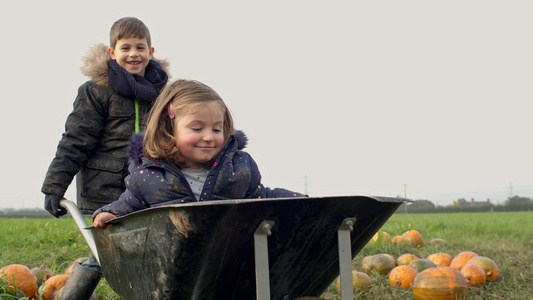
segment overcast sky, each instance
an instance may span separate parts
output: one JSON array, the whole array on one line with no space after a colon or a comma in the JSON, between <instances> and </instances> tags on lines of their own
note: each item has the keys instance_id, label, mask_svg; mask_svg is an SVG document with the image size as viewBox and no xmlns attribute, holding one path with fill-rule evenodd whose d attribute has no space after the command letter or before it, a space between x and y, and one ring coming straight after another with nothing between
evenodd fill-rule
<instances>
[{"instance_id":1,"label":"overcast sky","mask_svg":"<svg viewBox=\"0 0 533 300\"><path fill-rule=\"evenodd\" d=\"M54 155L79 86L88 79L80 73L81 57L96 43L109 44L108 32L113 22L124 16L137 16L150 28L156 57L170 60L172 78L196 79L205 83L220 93L232 112L236 127L244 131L250 139L248 150L260 166L265 186L287 188L314 196L355 195L406 196L412 200L427 199L439 205L448 205L460 198L503 203L510 194L533 198L532 84L533 76L533 1L455 1L123 1L32 1L5 2L0 12L2 70L0 84L3 108L0 126L3 130L0 208L42 207L44 197L40 190L47 169ZM75 199L75 183L65 197Z\"/></svg>"}]
</instances>

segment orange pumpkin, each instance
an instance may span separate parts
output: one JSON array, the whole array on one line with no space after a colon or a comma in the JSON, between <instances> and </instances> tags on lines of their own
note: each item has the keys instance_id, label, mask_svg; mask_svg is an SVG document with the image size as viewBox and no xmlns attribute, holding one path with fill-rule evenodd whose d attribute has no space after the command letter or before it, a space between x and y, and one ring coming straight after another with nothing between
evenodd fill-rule
<instances>
[{"instance_id":1,"label":"orange pumpkin","mask_svg":"<svg viewBox=\"0 0 533 300\"><path fill-rule=\"evenodd\" d=\"M377 232L373 237L371 240L373 243L377 243L378 241L383 244L392 242L391 241L391 237L389 233L382 231L384 232Z\"/></svg>"},{"instance_id":2,"label":"orange pumpkin","mask_svg":"<svg viewBox=\"0 0 533 300\"><path fill-rule=\"evenodd\" d=\"M426 269L434 267L437 267L435 263L428 259L424 259L420 258L421 259L416 259L410 262L408 265L414 268L419 272L421 272Z\"/></svg>"},{"instance_id":3,"label":"orange pumpkin","mask_svg":"<svg viewBox=\"0 0 533 300\"><path fill-rule=\"evenodd\" d=\"M10 291L13 292L16 290L19 290L23 292L25 296L31 299L37 299L36 293L38 288L37 285L37 279L27 266L22 265L18 264L11 264L0 269L0 276L8 285Z\"/></svg>"},{"instance_id":4,"label":"orange pumpkin","mask_svg":"<svg viewBox=\"0 0 533 300\"><path fill-rule=\"evenodd\" d=\"M435 253L428 256L427 259L428 259L434 262L437 267L444 266L450 266L452 259L451 255L441 252L439 253Z\"/></svg>"},{"instance_id":5,"label":"orange pumpkin","mask_svg":"<svg viewBox=\"0 0 533 300\"><path fill-rule=\"evenodd\" d=\"M390 243L391 239L391 237L389 233L385 232L382 233L383 243Z\"/></svg>"},{"instance_id":6,"label":"orange pumpkin","mask_svg":"<svg viewBox=\"0 0 533 300\"><path fill-rule=\"evenodd\" d=\"M395 267L395 263L393 259L391 259L390 255L386 254L378 254L370 256L363 261L362 268L363 272L369 275L375 272L382 275L386 275Z\"/></svg>"},{"instance_id":7,"label":"orange pumpkin","mask_svg":"<svg viewBox=\"0 0 533 300\"><path fill-rule=\"evenodd\" d=\"M397 261L397 265L408 265L412 260L419 259L420 257L414 254L410 253L405 253L398 257Z\"/></svg>"},{"instance_id":8,"label":"orange pumpkin","mask_svg":"<svg viewBox=\"0 0 533 300\"><path fill-rule=\"evenodd\" d=\"M397 263L396 260L392 255L385 253L382 254L388 257L393 261L395 267L396 265L397 267Z\"/></svg>"},{"instance_id":9,"label":"orange pumpkin","mask_svg":"<svg viewBox=\"0 0 533 300\"><path fill-rule=\"evenodd\" d=\"M61 275L56 275L51 277L47 280L44 282L45 287L43 292L43 296L44 300L53 300L56 295L61 288L65 285L69 275L65 274L59 274Z\"/></svg>"},{"instance_id":10,"label":"orange pumpkin","mask_svg":"<svg viewBox=\"0 0 533 300\"><path fill-rule=\"evenodd\" d=\"M487 276L486 275L485 271L480 266L473 264L467 264L460 270L461 274L465 277L469 286L479 286L485 284Z\"/></svg>"},{"instance_id":11,"label":"orange pumpkin","mask_svg":"<svg viewBox=\"0 0 533 300\"><path fill-rule=\"evenodd\" d=\"M434 238L429 241L429 245L435 246L438 245L442 245L447 244L447 241L445 239L439 238Z\"/></svg>"},{"instance_id":12,"label":"orange pumpkin","mask_svg":"<svg viewBox=\"0 0 533 300\"><path fill-rule=\"evenodd\" d=\"M413 282L412 286L413 288L413 295L415 300L424 300L428 299L437 300L458 300L467 299L467 289L468 285L466 280L460 272L450 267L445 266L443 267L439 267L429 268L419 273Z\"/></svg>"},{"instance_id":13,"label":"orange pumpkin","mask_svg":"<svg viewBox=\"0 0 533 300\"><path fill-rule=\"evenodd\" d=\"M402 235L402 243L404 243L411 246L423 246L424 242L421 234L416 230L409 230Z\"/></svg>"},{"instance_id":14,"label":"orange pumpkin","mask_svg":"<svg viewBox=\"0 0 533 300\"><path fill-rule=\"evenodd\" d=\"M467 261L467 264L472 264L480 266L485 272L487 281L494 281L498 279L499 275L499 269L495 262L491 259L487 257L481 256L476 256Z\"/></svg>"},{"instance_id":15,"label":"orange pumpkin","mask_svg":"<svg viewBox=\"0 0 533 300\"><path fill-rule=\"evenodd\" d=\"M370 254L369 256L365 256L361 261L361 265L365 263L371 256Z\"/></svg>"},{"instance_id":16,"label":"orange pumpkin","mask_svg":"<svg viewBox=\"0 0 533 300\"><path fill-rule=\"evenodd\" d=\"M401 265L396 267L390 272L389 277L389 281L390 285L394 288L401 288L408 289L411 285L415 278L419 273L417 270L410 266L406 265Z\"/></svg>"},{"instance_id":17,"label":"orange pumpkin","mask_svg":"<svg viewBox=\"0 0 533 300\"><path fill-rule=\"evenodd\" d=\"M474 252L470 251L463 251L458 254L454 257L450 263L450 267L451 267L459 271L466 265L467 261L473 257L478 256L478 254Z\"/></svg>"},{"instance_id":18,"label":"orange pumpkin","mask_svg":"<svg viewBox=\"0 0 533 300\"><path fill-rule=\"evenodd\" d=\"M31 269L30 271L36 276L37 280L37 286L40 287L43 282L44 282L51 277L55 275L50 269L46 268L46 265L42 264L40 267L36 267Z\"/></svg>"},{"instance_id":19,"label":"orange pumpkin","mask_svg":"<svg viewBox=\"0 0 533 300\"><path fill-rule=\"evenodd\" d=\"M367 288L371 286L372 282L369 276L365 273L356 271L357 270L352 270L353 290L354 293L358 290ZM338 277L336 282L336 286L337 294L341 295L340 278L341 277Z\"/></svg>"},{"instance_id":20,"label":"orange pumpkin","mask_svg":"<svg viewBox=\"0 0 533 300\"><path fill-rule=\"evenodd\" d=\"M400 244L402 241L402 237L401 235L397 235L393 237L391 241L391 243L396 244Z\"/></svg>"}]
</instances>

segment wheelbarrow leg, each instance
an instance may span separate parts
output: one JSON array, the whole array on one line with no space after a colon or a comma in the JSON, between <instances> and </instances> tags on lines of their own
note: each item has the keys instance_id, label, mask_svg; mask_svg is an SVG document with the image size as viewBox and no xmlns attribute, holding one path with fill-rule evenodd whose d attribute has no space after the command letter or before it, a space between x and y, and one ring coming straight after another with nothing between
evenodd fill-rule
<instances>
[{"instance_id":1,"label":"wheelbarrow leg","mask_svg":"<svg viewBox=\"0 0 533 300\"><path fill-rule=\"evenodd\" d=\"M267 237L271 235L271 230L274 223L273 221L263 221L259 226L254 233L254 247L256 275L256 300L270 300L270 283L269 279L270 273L269 273L268 250Z\"/></svg>"},{"instance_id":2,"label":"wheelbarrow leg","mask_svg":"<svg viewBox=\"0 0 533 300\"><path fill-rule=\"evenodd\" d=\"M353 288L352 265L352 257L350 233L353 229L356 219L354 218L345 218L341 224L338 230L338 238L339 260L340 278L341 300L353 300Z\"/></svg>"}]
</instances>

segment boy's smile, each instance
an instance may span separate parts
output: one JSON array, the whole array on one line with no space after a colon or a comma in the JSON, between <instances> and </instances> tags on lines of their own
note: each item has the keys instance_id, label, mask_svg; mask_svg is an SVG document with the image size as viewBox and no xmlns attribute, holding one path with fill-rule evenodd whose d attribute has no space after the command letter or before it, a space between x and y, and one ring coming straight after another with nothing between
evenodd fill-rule
<instances>
[{"instance_id":1,"label":"boy's smile","mask_svg":"<svg viewBox=\"0 0 533 300\"><path fill-rule=\"evenodd\" d=\"M128 37L130 38L123 38L118 40L114 49L108 47L108 51L112 59L115 59L119 65L132 75L144 76L145 69L153 55L154 48L149 48L146 38Z\"/></svg>"}]
</instances>

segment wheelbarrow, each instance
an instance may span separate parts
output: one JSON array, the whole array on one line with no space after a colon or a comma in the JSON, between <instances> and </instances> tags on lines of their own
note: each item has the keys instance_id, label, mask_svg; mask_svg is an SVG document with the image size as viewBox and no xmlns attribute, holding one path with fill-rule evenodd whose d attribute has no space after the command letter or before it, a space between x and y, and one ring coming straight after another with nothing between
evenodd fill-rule
<instances>
[{"instance_id":1,"label":"wheelbarrow","mask_svg":"<svg viewBox=\"0 0 533 300\"><path fill-rule=\"evenodd\" d=\"M61 204L70 211L102 268L103 274L111 288L124 299L174 299L197 300L219 299L252 300L290 300L302 297L319 297L340 274L342 299L353 299L352 286L352 260L397 209L402 204L410 200L398 198L354 196L289 198L209 201L154 207L111 220L105 229L88 227L74 203L64 199Z\"/></svg>"}]
</instances>

